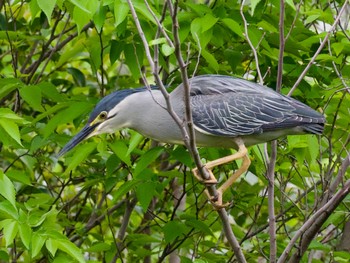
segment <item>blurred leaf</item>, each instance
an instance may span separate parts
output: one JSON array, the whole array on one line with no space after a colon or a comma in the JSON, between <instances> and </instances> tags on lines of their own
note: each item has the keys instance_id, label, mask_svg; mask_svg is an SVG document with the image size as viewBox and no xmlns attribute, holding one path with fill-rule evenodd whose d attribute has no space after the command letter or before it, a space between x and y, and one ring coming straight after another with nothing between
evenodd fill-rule
<instances>
[{"instance_id":1,"label":"blurred leaf","mask_svg":"<svg viewBox=\"0 0 350 263\"><path fill-rule=\"evenodd\" d=\"M225 27L226 26L234 33L240 37L242 38L244 37L243 32L239 23L238 23L234 20L230 18L225 18L220 20L224 23Z\"/></svg>"},{"instance_id":2,"label":"blurred leaf","mask_svg":"<svg viewBox=\"0 0 350 263\"><path fill-rule=\"evenodd\" d=\"M44 109L41 104L42 96L40 87L36 86L37 85L34 85L30 86L25 86L20 89L20 94L24 101L26 101L33 109L37 111L42 112L44 111Z\"/></svg>"},{"instance_id":3,"label":"blurred leaf","mask_svg":"<svg viewBox=\"0 0 350 263\"><path fill-rule=\"evenodd\" d=\"M107 7L101 5L101 2L99 6L99 7L93 18L94 23L99 33L102 29L105 22L106 16L108 10Z\"/></svg>"},{"instance_id":4,"label":"blurred leaf","mask_svg":"<svg viewBox=\"0 0 350 263\"><path fill-rule=\"evenodd\" d=\"M130 139L129 145L126 155L130 155L134 150L140 143L144 138L140 133L134 132L136 133L133 133Z\"/></svg>"},{"instance_id":5,"label":"blurred leaf","mask_svg":"<svg viewBox=\"0 0 350 263\"><path fill-rule=\"evenodd\" d=\"M53 247L57 247L59 249L65 252L69 255L74 259L79 262L85 262L85 260L80 249L73 243L71 242L67 239L63 240L59 239L49 239L46 242L47 244L49 240L52 242L53 246Z\"/></svg>"},{"instance_id":6,"label":"blurred leaf","mask_svg":"<svg viewBox=\"0 0 350 263\"><path fill-rule=\"evenodd\" d=\"M21 138L18 126L16 123L8 119L9 120L6 120L0 116L0 125L9 136L13 139L21 146L23 146L21 142ZM1 131L0 134L1 136Z\"/></svg>"},{"instance_id":7,"label":"blurred leaf","mask_svg":"<svg viewBox=\"0 0 350 263\"><path fill-rule=\"evenodd\" d=\"M130 157L131 157L129 153L128 154L128 149L124 141L120 140L116 140L114 143L110 144L109 145L113 151L117 156L119 158L126 164L129 166L131 166L131 161Z\"/></svg>"},{"instance_id":8,"label":"blurred leaf","mask_svg":"<svg viewBox=\"0 0 350 263\"><path fill-rule=\"evenodd\" d=\"M96 143L94 142L89 142L91 143L86 143L78 147L75 151L74 155L71 157L66 159L69 163L67 168L65 172L64 171L64 175L67 175L85 160L96 147Z\"/></svg>"},{"instance_id":9,"label":"blurred leaf","mask_svg":"<svg viewBox=\"0 0 350 263\"><path fill-rule=\"evenodd\" d=\"M0 260L2 260L4 262L10 262L10 257L6 251L2 250L0 250Z\"/></svg>"},{"instance_id":10,"label":"blurred leaf","mask_svg":"<svg viewBox=\"0 0 350 263\"><path fill-rule=\"evenodd\" d=\"M68 107L57 114L49 121L44 129L44 137L47 138L57 127L60 124L69 122L85 113L87 113L90 109L92 105L88 103L84 102L69 102L71 103L67 103Z\"/></svg>"},{"instance_id":11,"label":"blurred leaf","mask_svg":"<svg viewBox=\"0 0 350 263\"><path fill-rule=\"evenodd\" d=\"M251 0L250 5L252 17L254 14L254 12L256 7L261 0Z\"/></svg>"},{"instance_id":12,"label":"blurred leaf","mask_svg":"<svg viewBox=\"0 0 350 263\"><path fill-rule=\"evenodd\" d=\"M52 256L55 257L56 253L58 248L56 239L50 238L48 238L45 242L45 246Z\"/></svg>"},{"instance_id":13,"label":"blurred leaf","mask_svg":"<svg viewBox=\"0 0 350 263\"><path fill-rule=\"evenodd\" d=\"M121 57L120 56L120 55L124 48L124 44L123 43L116 40L111 40L110 57L110 63L112 64Z\"/></svg>"},{"instance_id":14,"label":"blurred leaf","mask_svg":"<svg viewBox=\"0 0 350 263\"><path fill-rule=\"evenodd\" d=\"M158 183L156 182L150 181L146 181L148 182L144 182L136 187L136 195L144 211L147 211L147 209L152 199L156 192L156 187Z\"/></svg>"},{"instance_id":15,"label":"blurred leaf","mask_svg":"<svg viewBox=\"0 0 350 263\"><path fill-rule=\"evenodd\" d=\"M143 54L142 52L138 52L137 50L141 50L141 47L135 46L131 44L129 44L124 46L125 63L128 65L130 71L135 79L137 79L140 77L141 71L141 67L143 63Z\"/></svg>"},{"instance_id":16,"label":"blurred leaf","mask_svg":"<svg viewBox=\"0 0 350 263\"><path fill-rule=\"evenodd\" d=\"M45 97L55 102L61 102L66 100L63 95L58 92L57 89L52 83L48 82L42 82L36 85L36 86L40 88L41 94Z\"/></svg>"},{"instance_id":17,"label":"blurred leaf","mask_svg":"<svg viewBox=\"0 0 350 263\"><path fill-rule=\"evenodd\" d=\"M22 223L20 224L19 225L19 234L22 242L28 250L29 248L30 250L31 242L32 230L27 224L23 223Z\"/></svg>"},{"instance_id":18,"label":"blurred leaf","mask_svg":"<svg viewBox=\"0 0 350 263\"><path fill-rule=\"evenodd\" d=\"M195 228L195 229L200 231L207 235L213 235L213 233L210 228L210 227L200 220L198 220L193 218L185 221L185 224L191 227Z\"/></svg>"},{"instance_id":19,"label":"blurred leaf","mask_svg":"<svg viewBox=\"0 0 350 263\"><path fill-rule=\"evenodd\" d=\"M111 246L110 245L106 243L99 242L94 244L86 250L89 252L96 252L107 251L111 249Z\"/></svg>"},{"instance_id":20,"label":"blurred leaf","mask_svg":"<svg viewBox=\"0 0 350 263\"><path fill-rule=\"evenodd\" d=\"M51 15L56 4L56 0L37 0L38 6L42 9L46 16L49 22L50 20L51 22Z\"/></svg>"},{"instance_id":21,"label":"blurred leaf","mask_svg":"<svg viewBox=\"0 0 350 263\"><path fill-rule=\"evenodd\" d=\"M0 209L1 213L0 218L16 219L17 220L19 216L18 214L17 207L14 206L7 200L0 202Z\"/></svg>"},{"instance_id":22,"label":"blurred leaf","mask_svg":"<svg viewBox=\"0 0 350 263\"><path fill-rule=\"evenodd\" d=\"M122 0L115 0L114 3L114 11L115 21L114 26L116 27L122 23L126 18L129 12L129 7L127 2Z\"/></svg>"},{"instance_id":23,"label":"blurred leaf","mask_svg":"<svg viewBox=\"0 0 350 263\"><path fill-rule=\"evenodd\" d=\"M0 222L0 229L2 229L3 236L5 240L6 247L8 247L13 244L14 239L18 232L18 221L11 219L5 219Z\"/></svg>"},{"instance_id":24,"label":"blurred leaf","mask_svg":"<svg viewBox=\"0 0 350 263\"><path fill-rule=\"evenodd\" d=\"M7 200L16 208L16 193L15 188L10 179L0 170L0 194Z\"/></svg>"},{"instance_id":25,"label":"blurred leaf","mask_svg":"<svg viewBox=\"0 0 350 263\"><path fill-rule=\"evenodd\" d=\"M185 225L180 221L169 221L164 225L163 229L165 240L165 242L169 243L174 241L176 238L180 237L185 234L189 230L187 226Z\"/></svg>"},{"instance_id":26,"label":"blurred leaf","mask_svg":"<svg viewBox=\"0 0 350 263\"><path fill-rule=\"evenodd\" d=\"M171 47L167 44L163 44L161 47L162 52L165 56L169 56L174 53L175 49L174 47Z\"/></svg>"},{"instance_id":27,"label":"blurred leaf","mask_svg":"<svg viewBox=\"0 0 350 263\"><path fill-rule=\"evenodd\" d=\"M67 68L67 72L71 74L72 75L77 86L83 87L86 86L86 82L84 74L78 69L76 68Z\"/></svg>"},{"instance_id":28,"label":"blurred leaf","mask_svg":"<svg viewBox=\"0 0 350 263\"><path fill-rule=\"evenodd\" d=\"M117 201L119 201L123 195L124 196L127 193L137 185L142 182L139 180L134 180L136 179L125 182L121 185L113 195L113 199Z\"/></svg>"},{"instance_id":29,"label":"blurred leaf","mask_svg":"<svg viewBox=\"0 0 350 263\"><path fill-rule=\"evenodd\" d=\"M14 78L2 78L4 79L0 79L0 87L1 85L0 94L0 99L1 99L6 96L10 93L16 89L20 88L20 87L24 86L22 82L18 79Z\"/></svg>"},{"instance_id":30,"label":"blurred leaf","mask_svg":"<svg viewBox=\"0 0 350 263\"><path fill-rule=\"evenodd\" d=\"M33 258L37 256L40 252L47 238L47 236L46 235L42 235L36 232L33 232L31 240L31 255Z\"/></svg>"},{"instance_id":31,"label":"blurred leaf","mask_svg":"<svg viewBox=\"0 0 350 263\"><path fill-rule=\"evenodd\" d=\"M154 147L141 156L139 161L137 163L134 172L134 176L137 176L142 171L157 158L158 158L163 151L164 151L163 147Z\"/></svg>"}]
</instances>

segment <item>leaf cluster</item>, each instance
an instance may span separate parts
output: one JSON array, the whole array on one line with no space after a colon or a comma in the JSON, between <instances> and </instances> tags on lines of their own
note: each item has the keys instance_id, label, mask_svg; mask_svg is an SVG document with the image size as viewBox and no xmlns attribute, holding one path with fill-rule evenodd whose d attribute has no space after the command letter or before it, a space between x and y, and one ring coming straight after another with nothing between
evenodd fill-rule
<instances>
[{"instance_id":1,"label":"leaf cluster","mask_svg":"<svg viewBox=\"0 0 350 263\"><path fill-rule=\"evenodd\" d=\"M193 179L191 172L194 165L187 150L182 146L164 145L145 138L133 130L124 130L118 133L89 139L63 158L57 159L57 153L84 124L88 114L99 99L114 90L144 86L146 81L153 83L151 68L127 0L80 1L32 0L28 1L5 1L0 3L0 165L0 261L27 262L140 262L160 262L177 257L183 262L229 262L234 260L234 255L222 233L222 226L217 214L208 203L203 186ZM233 75L259 82L261 73L264 84L276 88L278 71L283 77L281 92L285 94L289 92L313 57L341 9L343 1L253 1L249 3L230 1L175 1L178 6L177 17L180 49L190 75L213 74ZM291 239L309 218L329 200L350 178L346 161L349 156L349 115L350 33L346 18L342 17L292 95L325 115L327 122L324 136L290 136L279 141L275 173L275 201L277 256L281 255ZM267 162L270 151L268 146L259 145L250 148L251 168L223 198L233 202L228 210L231 226L249 263L269 258L270 236L268 231ZM169 90L182 82L174 46L173 21L165 1L148 1L134 0L133 4L152 54L158 58L159 74ZM343 245L343 229L349 220L349 197L345 197L321 222L309 240L307 234L301 237L289 258L306 262L318 253L322 262L330 261L349 262L350 254L336 249ZM209 161L231 154L231 149L199 149L201 159ZM281 2L285 3L283 66L279 68L280 36L279 19ZM214 172L220 184L239 166L239 162L216 168ZM167 35L160 34L158 21Z\"/></svg>"}]
</instances>

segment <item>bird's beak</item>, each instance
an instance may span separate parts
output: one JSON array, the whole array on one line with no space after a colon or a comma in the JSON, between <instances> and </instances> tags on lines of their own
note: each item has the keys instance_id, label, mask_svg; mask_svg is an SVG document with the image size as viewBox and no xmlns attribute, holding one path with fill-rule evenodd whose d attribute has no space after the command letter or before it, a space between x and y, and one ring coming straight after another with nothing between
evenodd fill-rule
<instances>
[{"instance_id":1,"label":"bird's beak","mask_svg":"<svg viewBox=\"0 0 350 263\"><path fill-rule=\"evenodd\" d=\"M87 123L84 128L69 141L61 150L58 154L58 157L60 157L72 149L82 141L92 136L97 124L95 124Z\"/></svg>"}]
</instances>

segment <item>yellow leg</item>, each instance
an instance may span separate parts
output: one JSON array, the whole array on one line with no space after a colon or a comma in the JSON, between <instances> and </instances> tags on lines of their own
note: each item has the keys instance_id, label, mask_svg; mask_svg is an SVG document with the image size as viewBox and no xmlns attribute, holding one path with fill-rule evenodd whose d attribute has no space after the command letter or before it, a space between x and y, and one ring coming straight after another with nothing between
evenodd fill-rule
<instances>
[{"instance_id":1,"label":"yellow leg","mask_svg":"<svg viewBox=\"0 0 350 263\"><path fill-rule=\"evenodd\" d=\"M217 181L211 170L215 167L239 159L243 159L241 167L230 176L224 184L220 186L217 190L217 196L210 196L208 192L206 192L209 198L213 204L216 208L222 208L227 206L229 204L222 204L222 197L224 193L239 177L241 175L246 172L251 162L247 154L247 150L242 139L236 138L234 140L238 146L238 150L235 154L218 159L207 163L204 167L208 169L210 175L209 179L204 181L200 176L197 168L192 170L195 177L200 181L206 184L216 184Z\"/></svg>"}]
</instances>

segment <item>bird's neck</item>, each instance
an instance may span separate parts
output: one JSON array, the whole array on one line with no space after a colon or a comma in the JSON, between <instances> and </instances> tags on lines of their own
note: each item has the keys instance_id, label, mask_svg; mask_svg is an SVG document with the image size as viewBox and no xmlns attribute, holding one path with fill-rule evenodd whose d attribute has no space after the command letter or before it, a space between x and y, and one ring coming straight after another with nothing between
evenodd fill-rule
<instances>
[{"instance_id":1,"label":"bird's neck","mask_svg":"<svg viewBox=\"0 0 350 263\"><path fill-rule=\"evenodd\" d=\"M158 90L147 91L149 90L136 94L138 96L130 95L125 103L129 104L127 108L126 117L131 116L134 118L127 118L130 120L127 126L137 131L147 137L163 142L182 144L183 141L180 129L168 112L165 99L162 93ZM176 101L170 101L174 110L182 120L181 105Z\"/></svg>"}]
</instances>

